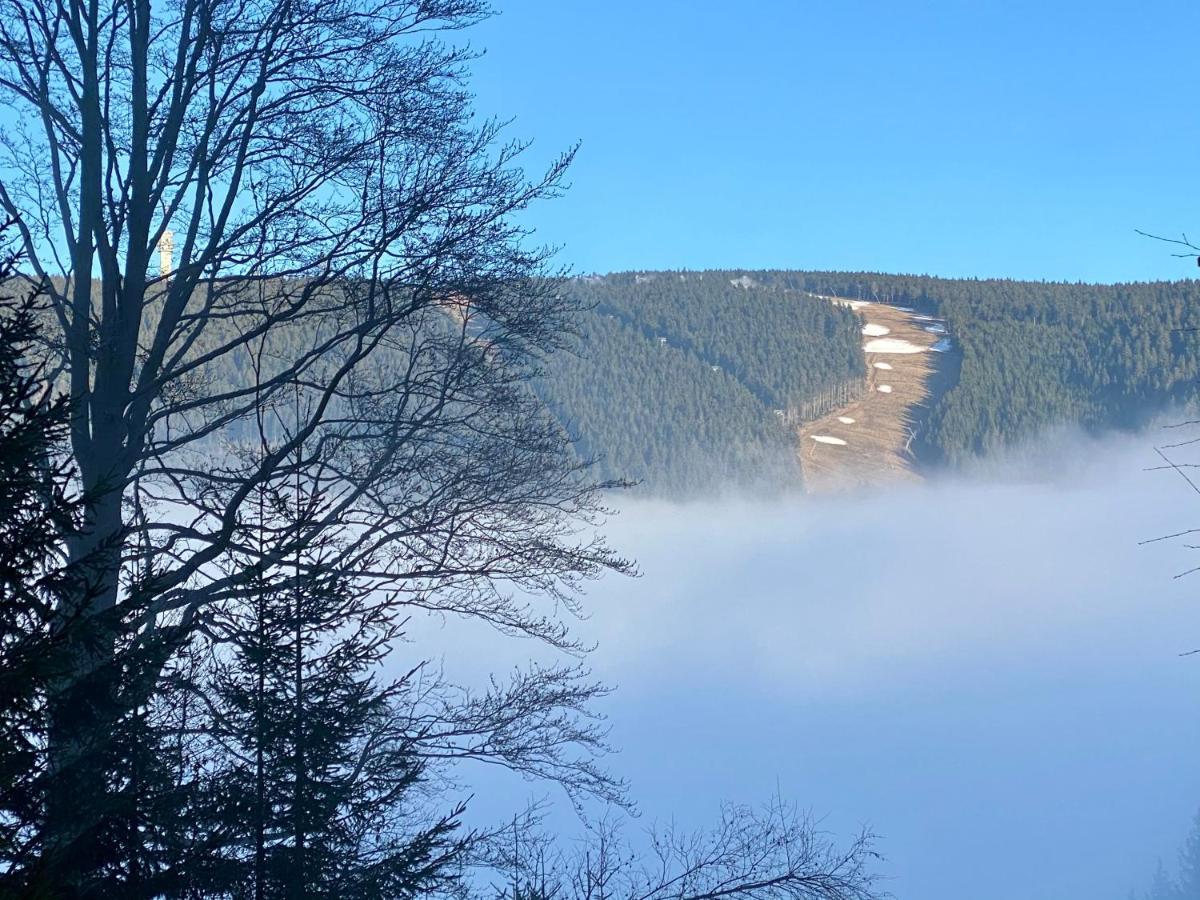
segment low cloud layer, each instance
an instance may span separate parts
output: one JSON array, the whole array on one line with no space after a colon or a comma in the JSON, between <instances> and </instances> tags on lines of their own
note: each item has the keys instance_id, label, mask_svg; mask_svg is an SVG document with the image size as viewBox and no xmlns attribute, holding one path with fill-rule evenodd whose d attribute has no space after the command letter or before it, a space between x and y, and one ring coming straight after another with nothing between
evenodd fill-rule
<instances>
[{"instance_id":1,"label":"low cloud layer","mask_svg":"<svg viewBox=\"0 0 1200 900\"><path fill-rule=\"evenodd\" d=\"M1105 442L1063 441L1050 466L1008 463L989 472L869 495L815 498L793 503L629 504L611 529L615 543L636 555L646 575L639 582L609 581L591 592L593 619L584 629L601 644L596 661L608 672L654 669L663 678L704 663L734 666L745 675L755 674L778 692L807 694L888 691L894 679L941 675L949 667L1025 665L1031 657L1045 664L1070 666L1148 652L1175 654L1200 644L1200 605L1189 602L1193 583L1171 578L1193 564L1182 541L1140 545L1142 541L1200 523L1200 498L1171 473L1143 471L1156 462L1146 438Z\"/></svg>"},{"instance_id":2,"label":"low cloud layer","mask_svg":"<svg viewBox=\"0 0 1200 900\"><path fill-rule=\"evenodd\" d=\"M1122 897L1149 878L1159 855L1169 863L1200 798L1200 658L1180 656L1200 645L1200 576L1172 577L1200 562L1183 539L1141 545L1148 539L1200 526L1200 497L1176 473L1144 471L1159 464L1153 433L1099 442L1060 434L968 475L878 493L783 502L627 503L608 530L616 547L638 558L643 578L604 580L588 593L589 618L578 631L599 645L590 662L619 691L607 703L620 753L612 762L647 812L703 821L721 798L754 801L778 787L846 830L868 820L883 834L896 896L924 900L1094 900ZM487 634L456 632L446 664L469 657L468 669L501 668L536 651L531 645L497 642Z\"/></svg>"}]
</instances>

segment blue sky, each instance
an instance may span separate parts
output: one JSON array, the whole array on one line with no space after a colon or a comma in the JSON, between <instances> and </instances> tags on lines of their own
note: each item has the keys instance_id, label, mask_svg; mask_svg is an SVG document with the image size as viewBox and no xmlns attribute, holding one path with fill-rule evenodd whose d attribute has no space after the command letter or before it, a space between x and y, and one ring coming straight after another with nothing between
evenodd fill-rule
<instances>
[{"instance_id":1,"label":"blue sky","mask_svg":"<svg viewBox=\"0 0 1200 900\"><path fill-rule=\"evenodd\" d=\"M481 113L515 117L512 134L535 139L531 165L578 141L582 144L568 195L529 214L542 240L563 245L562 261L583 272L638 268L784 267L882 270L938 274L1105 281L1192 277L1195 264L1172 258L1170 248L1135 235L1134 228L1172 234L1200 228L1200 204L1193 167L1200 152L1200 104L1195 95L1200 4L1179 2L894 2L753 0L741 5L682 1L496 0L502 13L471 34L488 55L476 65L473 85Z\"/></svg>"}]
</instances>

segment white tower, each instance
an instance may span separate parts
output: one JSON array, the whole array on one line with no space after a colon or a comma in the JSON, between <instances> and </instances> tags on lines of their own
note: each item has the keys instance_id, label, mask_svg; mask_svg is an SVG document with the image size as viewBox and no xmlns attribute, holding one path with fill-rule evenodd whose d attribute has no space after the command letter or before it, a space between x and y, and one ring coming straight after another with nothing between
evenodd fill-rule
<instances>
[{"instance_id":1,"label":"white tower","mask_svg":"<svg viewBox=\"0 0 1200 900\"><path fill-rule=\"evenodd\" d=\"M173 268L173 253L174 249L173 236L173 232L169 230L165 230L158 241L159 263L160 276L164 277L169 276Z\"/></svg>"}]
</instances>

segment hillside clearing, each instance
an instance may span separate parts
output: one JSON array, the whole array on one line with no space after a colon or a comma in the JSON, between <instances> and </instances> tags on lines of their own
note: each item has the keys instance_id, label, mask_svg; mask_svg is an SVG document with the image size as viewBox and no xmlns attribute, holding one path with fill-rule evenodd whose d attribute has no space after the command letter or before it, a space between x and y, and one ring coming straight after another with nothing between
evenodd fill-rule
<instances>
[{"instance_id":1,"label":"hillside clearing","mask_svg":"<svg viewBox=\"0 0 1200 900\"><path fill-rule=\"evenodd\" d=\"M933 360L928 352L938 337L924 330L925 323L913 313L883 304L867 303L857 309L863 319L864 351L868 361L867 390L863 397L799 428L799 456L808 493L819 493L860 488L901 479L916 479L909 448L913 411L926 400ZM835 436L848 425L854 425L852 442ZM889 357L888 362L877 358L881 354Z\"/></svg>"}]
</instances>

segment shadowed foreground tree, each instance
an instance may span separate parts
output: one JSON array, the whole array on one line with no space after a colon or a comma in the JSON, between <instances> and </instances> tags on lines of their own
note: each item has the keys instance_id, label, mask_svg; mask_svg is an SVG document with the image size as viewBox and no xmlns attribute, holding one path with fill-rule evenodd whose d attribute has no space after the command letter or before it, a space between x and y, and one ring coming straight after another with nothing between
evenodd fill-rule
<instances>
[{"instance_id":1,"label":"shadowed foreground tree","mask_svg":"<svg viewBox=\"0 0 1200 900\"><path fill-rule=\"evenodd\" d=\"M73 792L73 820L59 831L70 836L63 844L91 858L90 870L77 887L93 896L107 896L104 885L118 878L128 887L141 883L144 866L159 867L169 831L176 827L184 805L150 709L133 698L144 697L144 680L155 680L170 651L168 631L152 642L137 640L138 607L129 603L100 617L80 615L78 602L94 595L93 568L67 560L65 542L83 520L84 500L76 494L63 450L70 408L63 397L52 397L39 367L30 361L28 351L36 340L40 293L0 298L0 507L5 511L0 520L0 896L54 896L60 873L72 869L71 861L47 846L47 801L54 785ZM68 720L84 751L74 765L56 771L50 764L49 749L55 714ZM60 686L83 649L101 639L111 642L106 665L64 692ZM12 259L0 264L0 290L8 291L14 283Z\"/></svg>"},{"instance_id":2,"label":"shadowed foreground tree","mask_svg":"<svg viewBox=\"0 0 1200 900\"><path fill-rule=\"evenodd\" d=\"M255 591L242 602L225 604L210 626L215 637L204 692L208 759L213 759L214 819L196 830L210 829L219 842L213 855L221 860L195 879L205 896L344 898L405 897L442 891L459 876L459 861L471 839L460 833L461 804L441 814L429 811L428 764L416 751L417 733L402 707L411 675L389 683L379 672L390 647L401 639L401 626L384 600L323 569L320 554L334 555L326 542L307 551L317 557L297 573L284 566L258 574ZM264 497L262 528L275 519L312 518L320 512L319 498L301 495Z\"/></svg>"},{"instance_id":3,"label":"shadowed foreground tree","mask_svg":"<svg viewBox=\"0 0 1200 900\"><path fill-rule=\"evenodd\" d=\"M15 220L29 268L47 289L46 362L70 394L70 453L86 503L82 527L66 536L70 564L85 568L97 588L74 604L95 623L123 602L144 609L138 639L152 641L159 629L201 630L219 604L249 594L255 572L298 557L328 530L347 535L323 567L388 593L394 604L479 618L502 630L572 647L561 613L574 608L578 580L627 565L576 526L596 511L595 491L526 385L543 354L559 347L570 330L572 308L547 278L545 252L528 248L511 215L557 191L567 156L530 183L514 165L521 146L498 144L498 125L474 122L462 81L471 53L452 36L487 13L479 0L180 0L176 3L0 0L0 94L9 118L0 161L0 208ZM316 466L329 486L319 521L285 523L260 542L247 513L259 491L280 489ZM106 666L117 637L101 635L74 658L49 700L53 706ZM259 409L297 410L285 437L266 455L240 453L239 443ZM71 771L88 743L63 713L49 738L54 770ZM170 237L175 257L171 273L148 271L161 240ZM74 799L66 793L49 799L51 823L70 819ZM64 854L83 860L66 836L50 837ZM255 558L252 565L230 566L233 554Z\"/></svg>"},{"instance_id":4,"label":"shadowed foreground tree","mask_svg":"<svg viewBox=\"0 0 1200 900\"><path fill-rule=\"evenodd\" d=\"M46 730L42 701L53 673L51 662L62 642L54 627L56 600L65 574L59 557L61 535L75 527L81 514L79 501L70 496L68 472L54 457L54 447L66 438L66 405L46 398L37 371L31 371L22 358L36 335L36 299L32 293L27 298L5 297L0 302L0 507L6 512L0 520L0 879L0 890L8 890L8 872L35 859L42 815L41 795L45 773L43 746ZM0 262L0 286L15 275L15 259L9 256Z\"/></svg>"},{"instance_id":5,"label":"shadowed foreground tree","mask_svg":"<svg viewBox=\"0 0 1200 900\"><path fill-rule=\"evenodd\" d=\"M101 11L96 3L3 0L0 9L0 89L20 128L6 139L0 203L15 220L33 271L46 280L55 329L48 343L70 389L72 450L89 503L86 526L70 548L74 560L102 545L107 569L98 608L117 603L122 560L148 553L155 612L191 616L240 585L236 576L209 578L205 567L242 542L237 517L260 487L284 482L311 462L297 448L317 447L342 480L326 521L370 527L371 535L346 546L340 563L351 572L369 551L380 567L367 574L424 598L449 581L464 612L481 602L498 623L557 637L557 629L495 598L483 602L484 583L506 578L544 586L618 562L596 546L570 546L557 539L563 516L583 510L592 496L562 455L563 442L522 389L538 354L561 345L571 310L544 275L544 253L526 250L510 215L555 192L567 158L531 184L512 165L520 147L496 145L497 126L473 124L461 82L468 52L435 36L470 25L486 11L478 0L312 0L277 3L189 0L165 6L128 0ZM304 418L269 456L242 457L219 450L260 407L293 402ZM180 259L170 276L147 274L156 246L169 230ZM123 513L122 500L168 502L182 508L140 522ZM287 558L312 539L309 529L278 534L266 562ZM256 363L258 379L231 379L219 372L245 372Z\"/></svg>"}]
</instances>

